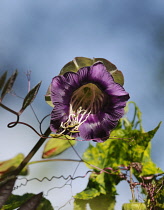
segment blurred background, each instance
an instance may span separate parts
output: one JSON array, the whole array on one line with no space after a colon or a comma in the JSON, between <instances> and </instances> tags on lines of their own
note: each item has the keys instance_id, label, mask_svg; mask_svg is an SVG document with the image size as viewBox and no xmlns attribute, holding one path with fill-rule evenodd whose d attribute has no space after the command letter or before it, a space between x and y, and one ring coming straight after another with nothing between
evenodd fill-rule
<instances>
[{"instance_id":1,"label":"blurred background","mask_svg":"<svg viewBox=\"0 0 164 210\"><path fill-rule=\"evenodd\" d=\"M36 85L39 81L43 81L41 87L33 106L36 114L40 120L46 115L51 112L51 108L44 101L44 96L50 83L52 78L57 75L63 66L75 57L80 56L93 58L98 57L106 58L117 66L117 68L123 72L125 79L125 90L130 93L131 100L136 102L143 114L143 125L146 131L148 131L156 127L158 123L164 119L163 105L164 103L164 52L164 11L164 0L146 0L142 1L130 0L85 0L81 1L77 0L34 0L17 0L13 1L9 0L1 0L0 7L0 74L7 70L10 76L14 70L18 69L19 75L14 87L16 94L22 97L26 96L28 86L25 74L27 70L31 70L31 86ZM38 136L28 128L22 125L17 126L12 129L7 128L7 124L15 119L14 116L1 108L0 111L0 161L5 160L13 157L20 152L26 155L38 140ZM78 163L64 162L54 162L30 166L30 173L28 178L38 177L39 178L56 176L73 174ZM72 181L72 189L68 184L63 188L57 188L50 190L46 198L50 199L53 206L57 209L65 204L71 197L72 193L74 194L84 189L87 183L88 178ZM164 169L163 154L164 143L163 138L164 134L163 123L152 141L152 159L158 166ZM62 186L62 180L55 179L50 182L28 182L26 187L21 187L13 193L18 194L22 194L26 192L31 192L36 193L42 191L46 194L50 188ZM129 190L128 190L125 182L118 185L118 192L116 210L121 209L121 205L131 199ZM21 108L22 100L14 96L9 95L4 99L4 104L17 111ZM31 109L27 108L26 112L21 116L21 120L29 123L38 130L39 125ZM61 158L70 158L79 159L71 148L57 157ZM88 145L88 142L80 142L75 147L77 152L82 155ZM87 169L84 164L80 164L75 175L85 175ZM41 159L43 146L34 157L33 160ZM73 209L72 204L68 204L61 209L66 210ZM49 118L43 124L43 131L48 127Z\"/></svg>"}]
</instances>

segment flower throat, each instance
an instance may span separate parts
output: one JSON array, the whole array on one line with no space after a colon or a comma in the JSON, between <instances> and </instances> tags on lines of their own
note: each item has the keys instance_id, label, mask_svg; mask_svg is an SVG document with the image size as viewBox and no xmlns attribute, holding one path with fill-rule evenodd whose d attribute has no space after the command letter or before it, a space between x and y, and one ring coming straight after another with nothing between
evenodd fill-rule
<instances>
[{"instance_id":1,"label":"flower throat","mask_svg":"<svg viewBox=\"0 0 164 210\"><path fill-rule=\"evenodd\" d=\"M69 133L71 136L76 133L79 133L79 128L88 118L90 114L95 114L99 112L102 109L105 102L105 94L95 85L91 83L89 83L87 84L82 86L74 92L70 103L69 116L67 121L66 122L62 122L60 128L62 129L61 133Z\"/></svg>"},{"instance_id":2,"label":"flower throat","mask_svg":"<svg viewBox=\"0 0 164 210\"><path fill-rule=\"evenodd\" d=\"M87 84L82 86L75 91L74 92L72 96L70 104L72 105L73 112L74 110L76 113L80 106L83 110L85 110L88 112L86 113L91 112L91 114L95 114L97 113L103 108L105 95L95 84L89 83Z\"/></svg>"}]
</instances>

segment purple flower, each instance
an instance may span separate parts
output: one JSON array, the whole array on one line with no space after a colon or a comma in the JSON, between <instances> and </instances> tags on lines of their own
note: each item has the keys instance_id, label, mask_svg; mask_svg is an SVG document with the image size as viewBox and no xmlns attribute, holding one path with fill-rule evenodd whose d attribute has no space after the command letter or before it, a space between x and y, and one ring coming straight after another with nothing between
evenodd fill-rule
<instances>
[{"instance_id":1,"label":"purple flower","mask_svg":"<svg viewBox=\"0 0 164 210\"><path fill-rule=\"evenodd\" d=\"M82 68L77 71L77 73L72 72L68 72L63 75L57 76L53 78L51 85L51 99L54 105L53 110L51 114L51 120L50 127L52 131L61 134L65 134L76 137L79 136L86 140L93 140L98 142L102 142L108 139L111 130L117 126L118 120L122 117L124 113L124 109L126 102L129 98L129 95L120 84L114 82L114 80L110 73L106 69L106 68L102 62L96 62L91 66Z\"/></svg>"}]
</instances>

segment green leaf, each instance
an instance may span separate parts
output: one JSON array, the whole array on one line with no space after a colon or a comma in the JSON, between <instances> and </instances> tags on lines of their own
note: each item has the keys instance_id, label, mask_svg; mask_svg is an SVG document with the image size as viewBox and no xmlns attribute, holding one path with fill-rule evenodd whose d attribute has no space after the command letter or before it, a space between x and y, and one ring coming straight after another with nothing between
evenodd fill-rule
<instances>
[{"instance_id":1,"label":"green leaf","mask_svg":"<svg viewBox=\"0 0 164 210\"><path fill-rule=\"evenodd\" d=\"M75 199L74 204L74 210L81 210L88 209L87 206L88 204L91 210L113 210L116 202L115 199L115 197L110 195L111 194L106 194L108 195L102 195L92 199L88 200Z\"/></svg>"},{"instance_id":2,"label":"green leaf","mask_svg":"<svg viewBox=\"0 0 164 210\"><path fill-rule=\"evenodd\" d=\"M144 152L144 154L142 160L142 174L141 172L140 176L147 176L160 173L164 173L163 172L158 166L157 168L156 164L152 161L151 156L151 145L150 142L147 148Z\"/></svg>"},{"instance_id":3,"label":"green leaf","mask_svg":"<svg viewBox=\"0 0 164 210\"><path fill-rule=\"evenodd\" d=\"M36 96L39 90L41 83L40 81L35 87L28 92L23 102L23 104L20 112L21 112L26 109L26 107L30 105L32 103Z\"/></svg>"},{"instance_id":4,"label":"green leaf","mask_svg":"<svg viewBox=\"0 0 164 210\"><path fill-rule=\"evenodd\" d=\"M85 190L75 196L76 199L80 199L84 200L96 198L102 195L110 194L112 196L116 195L116 190L115 186L121 181L123 177L118 175L123 171L120 171L120 167L124 166L128 169L130 165L133 165L133 170L134 174L138 180L141 180L141 176L149 175L153 173L162 173L161 169L157 168L157 166L152 162L151 157L151 141L155 134L158 130L160 126L160 122L156 128L148 132L144 132L142 126L142 122L141 113L138 107L134 103L135 109L134 117L132 121L127 120L126 117L123 121L121 118L119 125L116 129L111 132L110 138L106 141L102 143L98 143L94 146L90 144L86 150L83 155L83 160L87 162L86 166L94 170L90 176L88 184ZM133 129L135 124L136 123L140 124L139 130ZM128 126L123 126L126 119Z\"/></svg>"},{"instance_id":5,"label":"green leaf","mask_svg":"<svg viewBox=\"0 0 164 210\"><path fill-rule=\"evenodd\" d=\"M164 175L161 179L157 180L156 181L156 196L155 194L156 206L155 205L156 209L161 210L159 209L164 209Z\"/></svg>"},{"instance_id":6,"label":"green leaf","mask_svg":"<svg viewBox=\"0 0 164 210\"><path fill-rule=\"evenodd\" d=\"M146 133L147 132L143 133L141 131L137 130L130 130L132 131L121 129L117 129L113 131L112 132L109 139L105 142L100 144L101 143L97 144L94 148L91 144L83 155L83 159L90 163L91 164L103 169L103 168L108 167L117 168L122 165L127 166L132 162L137 162L141 163L143 159L144 153L148 146L151 140L159 127L159 124L155 129Z\"/></svg>"},{"instance_id":7,"label":"green leaf","mask_svg":"<svg viewBox=\"0 0 164 210\"><path fill-rule=\"evenodd\" d=\"M4 161L0 161L0 179L6 176L11 172L15 170L17 168L24 158L24 155L20 153L21 154L16 155L14 158ZM21 171L21 175L27 175L27 167L26 167Z\"/></svg>"},{"instance_id":8,"label":"green leaf","mask_svg":"<svg viewBox=\"0 0 164 210\"><path fill-rule=\"evenodd\" d=\"M7 71L5 72L4 73L0 78L0 90L1 90L5 82L7 75Z\"/></svg>"},{"instance_id":9,"label":"green leaf","mask_svg":"<svg viewBox=\"0 0 164 210\"><path fill-rule=\"evenodd\" d=\"M28 193L21 196L19 195L11 195L7 202L6 203L3 207L3 210L13 210L19 207L29 200L31 198L36 195L32 194L28 194ZM34 209L39 210L53 210L53 208L49 200L48 200L44 198L42 198L40 203L38 207Z\"/></svg>"},{"instance_id":10,"label":"green leaf","mask_svg":"<svg viewBox=\"0 0 164 210\"><path fill-rule=\"evenodd\" d=\"M76 143L76 141L74 140L69 140L69 136L54 134L55 135L51 135L56 138L53 138L49 139L49 140L46 144L44 148L44 149L43 153L42 158L48 158L53 157L63 152L70 147L72 146L70 145L75 145Z\"/></svg>"},{"instance_id":11,"label":"green leaf","mask_svg":"<svg viewBox=\"0 0 164 210\"><path fill-rule=\"evenodd\" d=\"M143 203L139 203L135 202L137 203L127 203L123 204L122 209L123 210L146 210L147 209L145 204Z\"/></svg>"},{"instance_id":12,"label":"green leaf","mask_svg":"<svg viewBox=\"0 0 164 210\"><path fill-rule=\"evenodd\" d=\"M97 189L93 188L86 187L88 188L86 189L80 193L77 193L74 197L77 199L87 200L91 199L100 195L100 193Z\"/></svg>"},{"instance_id":13,"label":"green leaf","mask_svg":"<svg viewBox=\"0 0 164 210\"><path fill-rule=\"evenodd\" d=\"M41 193L34 195L30 198L24 203L22 204L18 210L36 210L40 203L42 198L43 193L41 191Z\"/></svg>"},{"instance_id":14,"label":"green leaf","mask_svg":"<svg viewBox=\"0 0 164 210\"><path fill-rule=\"evenodd\" d=\"M114 197L116 194L116 189L115 185L119 183L120 179L121 180L119 176L118 176L113 173L114 174L110 175L112 174L102 173L100 174L92 174L90 175L88 184L85 190L81 192L76 194L74 197L77 199L89 200L101 195L105 195L109 194L109 195Z\"/></svg>"},{"instance_id":15,"label":"green leaf","mask_svg":"<svg viewBox=\"0 0 164 210\"><path fill-rule=\"evenodd\" d=\"M120 166L128 166L134 162L143 164L143 173L151 174L153 169L154 172L161 172L161 170L157 170L157 167L151 161L151 166L149 169L146 165L148 162L150 165L150 157L147 163L146 156L146 151L149 146L151 140L157 131L160 125L160 124L153 130L148 132L144 132L144 133L139 130L120 129L112 130L110 138L106 142L102 143L97 143L96 146L89 145L89 146L83 155L83 159L92 165L90 167L87 163L87 167L93 169L96 173L100 170L96 169L98 168L102 169L110 167L111 168L110 172L112 175L108 174L104 172L100 174L95 174L90 176L88 184L86 190L85 190L79 194L77 194L78 198L82 197L86 199L88 190L93 189L102 194L110 193L115 194L116 192L115 186L122 180L118 175ZM139 180L140 173L135 173L135 174ZM116 169L118 171L113 171Z\"/></svg>"},{"instance_id":16,"label":"green leaf","mask_svg":"<svg viewBox=\"0 0 164 210\"><path fill-rule=\"evenodd\" d=\"M4 205L11 194L12 191L16 180L17 179L12 177L10 178L9 178L0 183L0 208Z\"/></svg>"},{"instance_id":17,"label":"green leaf","mask_svg":"<svg viewBox=\"0 0 164 210\"><path fill-rule=\"evenodd\" d=\"M2 91L1 95L1 99L3 99L6 94L10 92L13 86L15 81L18 74L17 69L8 80L5 85Z\"/></svg>"}]
</instances>

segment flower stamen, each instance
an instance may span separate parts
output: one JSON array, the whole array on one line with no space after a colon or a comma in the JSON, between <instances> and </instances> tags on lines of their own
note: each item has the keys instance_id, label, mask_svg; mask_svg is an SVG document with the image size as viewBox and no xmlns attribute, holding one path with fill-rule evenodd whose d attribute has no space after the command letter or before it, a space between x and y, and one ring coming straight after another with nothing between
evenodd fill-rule
<instances>
[{"instance_id":1,"label":"flower stamen","mask_svg":"<svg viewBox=\"0 0 164 210\"><path fill-rule=\"evenodd\" d=\"M87 120L91 112L90 110L87 114L87 110L83 109L81 108L83 107L79 107L76 112L74 111L73 110L71 104L70 107L70 113L68 117L68 120L65 122L61 122L60 128L63 130L59 133L61 134L65 133L64 132L73 134L74 133L79 133L79 130L78 130L81 125Z\"/></svg>"}]
</instances>

